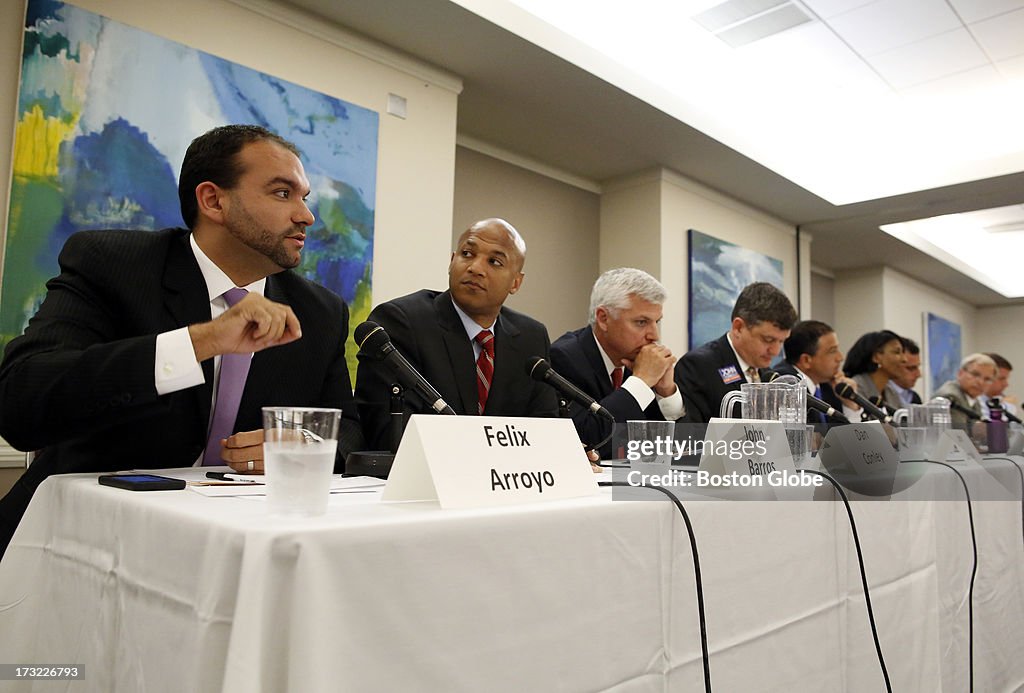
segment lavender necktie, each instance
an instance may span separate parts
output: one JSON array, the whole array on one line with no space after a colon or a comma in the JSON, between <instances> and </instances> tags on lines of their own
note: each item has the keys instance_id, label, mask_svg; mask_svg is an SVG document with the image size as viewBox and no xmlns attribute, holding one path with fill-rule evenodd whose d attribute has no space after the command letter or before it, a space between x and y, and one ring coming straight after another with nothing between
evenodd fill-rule
<instances>
[{"instance_id":1,"label":"lavender necktie","mask_svg":"<svg viewBox=\"0 0 1024 693\"><path fill-rule=\"evenodd\" d=\"M221 356L220 373L217 388L217 395L206 448L203 461L203 466L222 465L220 440L231 435L252 357L252 353L229 353ZM233 288L222 294L230 309L248 293L245 289Z\"/></svg>"}]
</instances>

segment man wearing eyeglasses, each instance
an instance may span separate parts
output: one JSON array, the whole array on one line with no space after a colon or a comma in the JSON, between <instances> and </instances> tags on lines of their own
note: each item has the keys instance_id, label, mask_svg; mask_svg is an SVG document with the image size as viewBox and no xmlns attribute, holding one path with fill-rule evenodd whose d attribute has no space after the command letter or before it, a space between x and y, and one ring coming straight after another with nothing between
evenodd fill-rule
<instances>
[{"instance_id":1,"label":"man wearing eyeglasses","mask_svg":"<svg viewBox=\"0 0 1024 693\"><path fill-rule=\"evenodd\" d=\"M963 358L956 380L947 381L934 394L943 397L958 405L976 413L980 419L982 410L979 398L995 380L997 368L993 359L983 353L975 353ZM951 410L952 424L959 428L967 428L971 420L968 415L954 406Z\"/></svg>"}]
</instances>

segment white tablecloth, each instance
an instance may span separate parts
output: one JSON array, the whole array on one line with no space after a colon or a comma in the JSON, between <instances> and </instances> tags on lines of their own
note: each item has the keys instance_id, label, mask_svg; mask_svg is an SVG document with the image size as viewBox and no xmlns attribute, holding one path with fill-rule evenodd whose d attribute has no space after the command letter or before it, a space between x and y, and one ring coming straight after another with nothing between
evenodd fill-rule
<instances>
[{"instance_id":1,"label":"white tablecloth","mask_svg":"<svg viewBox=\"0 0 1024 693\"><path fill-rule=\"evenodd\" d=\"M695 691L703 688L693 562L684 524L671 503L612 501L610 490L595 498L481 511L443 511L434 503L385 504L376 492L333 496L327 516L300 521L269 517L259 498L208 498L191 491L138 493L100 486L92 474L49 478L39 489L0 567L0 663L83 664L86 679L76 682L0 682L0 690L142 692L159 691L297 692L338 691ZM698 544L703 579L712 680L716 691L883 691L846 512L839 502L686 501ZM968 690L968 589L972 567L966 502L927 500L854 503L883 653L895 691ZM973 507L980 563L974 587L974 678L977 691L1009 691L1024 687L1024 548L1018 468L1003 460L969 472L972 486L995 485ZM915 488L954 484L951 472L935 468Z\"/></svg>"}]
</instances>

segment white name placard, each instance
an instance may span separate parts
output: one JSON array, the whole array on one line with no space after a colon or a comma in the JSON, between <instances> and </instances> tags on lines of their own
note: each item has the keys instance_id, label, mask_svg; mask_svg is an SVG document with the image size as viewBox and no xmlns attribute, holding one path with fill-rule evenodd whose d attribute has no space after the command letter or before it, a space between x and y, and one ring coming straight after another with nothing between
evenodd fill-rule
<instances>
[{"instance_id":1,"label":"white name placard","mask_svg":"<svg viewBox=\"0 0 1024 693\"><path fill-rule=\"evenodd\" d=\"M969 460L980 465L983 458L965 430L957 429L950 429L944 431L937 444L933 453L928 458L937 461L960 461Z\"/></svg>"},{"instance_id":2,"label":"white name placard","mask_svg":"<svg viewBox=\"0 0 1024 693\"><path fill-rule=\"evenodd\" d=\"M443 508L473 508L539 502L594 495L599 491L595 477L571 419L413 415L405 431L382 497L384 501L438 500Z\"/></svg>"},{"instance_id":3,"label":"white name placard","mask_svg":"<svg viewBox=\"0 0 1024 693\"><path fill-rule=\"evenodd\" d=\"M711 418L705 437L705 447L698 468L713 474L735 474L745 476L766 476L773 472L786 472L795 473L796 469L783 424L777 421Z\"/></svg>"}]
</instances>

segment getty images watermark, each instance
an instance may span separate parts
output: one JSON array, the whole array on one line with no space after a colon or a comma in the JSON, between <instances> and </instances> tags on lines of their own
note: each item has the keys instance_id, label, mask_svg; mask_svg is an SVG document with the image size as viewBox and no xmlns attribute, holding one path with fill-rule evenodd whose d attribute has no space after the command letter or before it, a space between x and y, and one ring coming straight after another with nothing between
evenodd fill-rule
<instances>
[{"instance_id":1,"label":"getty images watermark","mask_svg":"<svg viewBox=\"0 0 1024 693\"><path fill-rule=\"evenodd\" d=\"M820 475L802 473L788 468L777 468L776 463L770 458L766 435L756 427L743 426L743 437L728 440L689 436L684 437L656 436L649 439L630 439L624 447L625 459L631 465L623 480L632 487L659 486L668 489L793 488L819 488L825 483ZM715 456L729 468L718 470L670 468L670 463Z\"/></svg>"}]
</instances>

